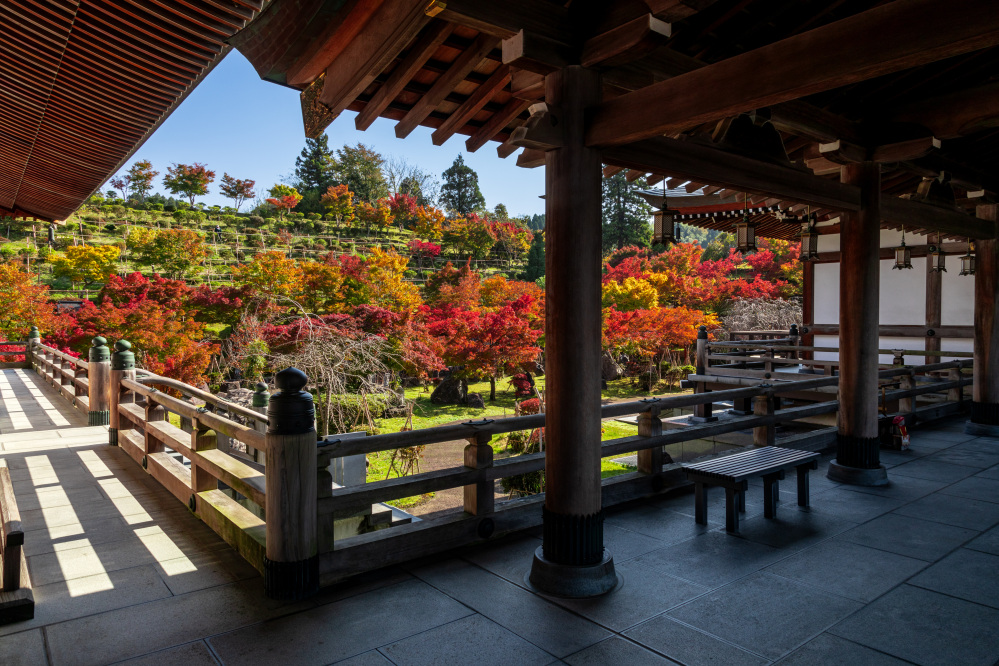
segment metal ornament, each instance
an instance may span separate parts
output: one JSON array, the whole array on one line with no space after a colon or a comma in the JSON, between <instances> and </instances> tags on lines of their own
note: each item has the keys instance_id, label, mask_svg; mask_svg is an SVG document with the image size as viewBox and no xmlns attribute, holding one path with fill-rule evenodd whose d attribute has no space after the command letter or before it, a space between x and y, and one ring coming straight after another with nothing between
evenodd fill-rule
<instances>
[{"instance_id":1,"label":"metal ornament","mask_svg":"<svg viewBox=\"0 0 999 666\"><path fill-rule=\"evenodd\" d=\"M971 275L975 275L976 265L976 257L974 253L974 244L969 240L968 250L966 254L961 257L961 270L958 275L964 276Z\"/></svg>"},{"instance_id":2,"label":"metal ornament","mask_svg":"<svg viewBox=\"0 0 999 666\"><path fill-rule=\"evenodd\" d=\"M894 249L895 255L895 261L892 269L912 269L913 267L911 261L911 250L905 244L904 228L903 226L901 244Z\"/></svg>"},{"instance_id":3,"label":"metal ornament","mask_svg":"<svg viewBox=\"0 0 999 666\"><path fill-rule=\"evenodd\" d=\"M927 259L929 263L928 272L947 272L945 265L945 258L946 256L939 244L935 245L930 245L928 249Z\"/></svg>"},{"instance_id":4,"label":"metal ornament","mask_svg":"<svg viewBox=\"0 0 999 666\"><path fill-rule=\"evenodd\" d=\"M807 214L803 218L801 233L799 235L801 244L800 255L801 261L814 261L818 259L818 239L819 235L814 224L816 216Z\"/></svg>"},{"instance_id":5,"label":"metal ornament","mask_svg":"<svg viewBox=\"0 0 999 666\"><path fill-rule=\"evenodd\" d=\"M742 220L736 223L736 230L737 250L744 254L757 251L756 240L756 233L755 224L751 222L748 213L748 197L744 197L744 214Z\"/></svg>"},{"instance_id":6,"label":"metal ornament","mask_svg":"<svg viewBox=\"0 0 999 666\"><path fill-rule=\"evenodd\" d=\"M653 213L654 220L653 229L653 244L660 244L666 246L671 243L677 242L677 226L676 219L677 211L668 209L667 205L665 180L664 182L663 191L663 200L662 209Z\"/></svg>"}]
</instances>

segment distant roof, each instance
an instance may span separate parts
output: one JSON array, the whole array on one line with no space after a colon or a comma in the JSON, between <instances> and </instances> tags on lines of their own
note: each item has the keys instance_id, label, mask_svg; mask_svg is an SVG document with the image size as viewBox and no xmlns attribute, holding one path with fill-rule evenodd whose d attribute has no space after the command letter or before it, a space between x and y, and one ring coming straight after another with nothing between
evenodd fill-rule
<instances>
[{"instance_id":1,"label":"distant roof","mask_svg":"<svg viewBox=\"0 0 999 666\"><path fill-rule=\"evenodd\" d=\"M74 1L0 3L0 168L0 215L31 216L47 220L65 219L132 156L137 149L230 49L226 41L257 14L265 0L189 0L170 2L135 0L82 0Z\"/></svg>"}]
</instances>

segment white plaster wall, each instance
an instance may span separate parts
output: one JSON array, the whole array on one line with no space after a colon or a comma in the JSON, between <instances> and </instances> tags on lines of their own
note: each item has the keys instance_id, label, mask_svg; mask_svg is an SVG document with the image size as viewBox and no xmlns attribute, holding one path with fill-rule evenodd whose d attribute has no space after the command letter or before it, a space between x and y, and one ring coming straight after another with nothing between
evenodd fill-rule
<instances>
[{"instance_id":1,"label":"white plaster wall","mask_svg":"<svg viewBox=\"0 0 999 666\"><path fill-rule=\"evenodd\" d=\"M973 340L969 338L941 338L941 351L967 352L973 352ZM954 358L945 356L941 358L942 361L957 360Z\"/></svg>"},{"instance_id":2,"label":"white plaster wall","mask_svg":"<svg viewBox=\"0 0 999 666\"><path fill-rule=\"evenodd\" d=\"M882 336L879 341L879 349L886 350L894 350L899 349L924 350L924 338L898 337L894 337ZM920 356L904 356L905 363L909 365L919 365L924 363L926 357ZM890 353L888 354L879 354L879 364L890 365L893 361L894 355Z\"/></svg>"},{"instance_id":3,"label":"white plaster wall","mask_svg":"<svg viewBox=\"0 0 999 666\"><path fill-rule=\"evenodd\" d=\"M948 256L946 261L948 270L943 273L942 284L941 325L974 325L974 276L960 276L960 259L956 256Z\"/></svg>"},{"instance_id":4,"label":"white plaster wall","mask_svg":"<svg viewBox=\"0 0 999 666\"><path fill-rule=\"evenodd\" d=\"M813 282L813 311L815 324L837 324L839 315L840 265L836 263L823 263L814 265Z\"/></svg>"},{"instance_id":5,"label":"white plaster wall","mask_svg":"<svg viewBox=\"0 0 999 666\"><path fill-rule=\"evenodd\" d=\"M912 260L912 269L893 270L894 260L881 260L879 282L879 322L883 325L925 325L926 275L926 259L915 256Z\"/></svg>"}]
</instances>

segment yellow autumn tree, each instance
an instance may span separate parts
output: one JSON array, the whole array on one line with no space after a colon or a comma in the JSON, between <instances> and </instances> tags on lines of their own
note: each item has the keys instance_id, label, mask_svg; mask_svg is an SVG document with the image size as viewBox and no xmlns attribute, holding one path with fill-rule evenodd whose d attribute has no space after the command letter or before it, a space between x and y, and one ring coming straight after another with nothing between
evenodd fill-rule
<instances>
[{"instance_id":1,"label":"yellow autumn tree","mask_svg":"<svg viewBox=\"0 0 999 666\"><path fill-rule=\"evenodd\" d=\"M615 307L618 311L623 312L641 309L650 309L658 307L658 293L656 288L643 279L632 277L626 277L623 283L612 280L605 282L602 289L602 304L603 308Z\"/></svg>"},{"instance_id":2,"label":"yellow autumn tree","mask_svg":"<svg viewBox=\"0 0 999 666\"><path fill-rule=\"evenodd\" d=\"M56 257L52 262L55 276L67 278L74 282L83 282L86 286L98 282L106 282L109 277L116 272L121 249L113 245L90 245L88 246L73 246L67 248L64 255Z\"/></svg>"},{"instance_id":3,"label":"yellow autumn tree","mask_svg":"<svg viewBox=\"0 0 999 666\"><path fill-rule=\"evenodd\" d=\"M256 254L250 262L235 267L232 271L235 282L250 285L264 296L277 297L294 297L301 291L303 275L299 265L280 251L268 251Z\"/></svg>"}]
</instances>

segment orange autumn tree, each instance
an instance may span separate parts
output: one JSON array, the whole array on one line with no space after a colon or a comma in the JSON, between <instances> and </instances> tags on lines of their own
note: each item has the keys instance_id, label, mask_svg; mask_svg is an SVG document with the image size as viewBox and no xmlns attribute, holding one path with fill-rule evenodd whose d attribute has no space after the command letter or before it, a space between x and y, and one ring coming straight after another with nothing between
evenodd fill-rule
<instances>
[{"instance_id":1,"label":"orange autumn tree","mask_svg":"<svg viewBox=\"0 0 999 666\"><path fill-rule=\"evenodd\" d=\"M12 261L0 263L0 340L25 340L33 325L38 327L44 334L62 325L62 318L57 314L48 299L49 295L48 287L38 282L38 276L23 269L21 265Z\"/></svg>"},{"instance_id":2,"label":"orange autumn tree","mask_svg":"<svg viewBox=\"0 0 999 666\"><path fill-rule=\"evenodd\" d=\"M290 259L281 251L274 250L256 254L250 262L236 266L232 270L234 282L249 285L263 296L272 298L281 297L293 297L299 294L302 284L302 270L294 260Z\"/></svg>"},{"instance_id":3,"label":"orange autumn tree","mask_svg":"<svg viewBox=\"0 0 999 666\"><path fill-rule=\"evenodd\" d=\"M344 226L349 226L355 218L353 202L353 194L345 183L340 185L330 186L321 198L321 202L327 212L327 217L332 217L336 224L337 228Z\"/></svg>"}]
</instances>

